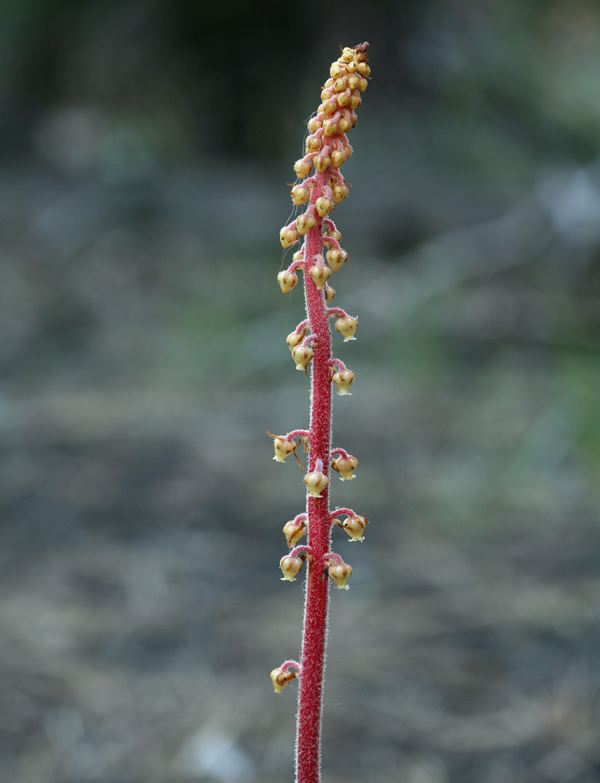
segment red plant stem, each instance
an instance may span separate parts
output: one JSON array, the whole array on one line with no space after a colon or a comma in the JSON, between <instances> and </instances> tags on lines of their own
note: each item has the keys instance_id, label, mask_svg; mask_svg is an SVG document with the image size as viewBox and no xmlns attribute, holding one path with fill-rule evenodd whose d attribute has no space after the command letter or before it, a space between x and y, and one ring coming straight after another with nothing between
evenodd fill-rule
<instances>
[{"instance_id":1,"label":"red plant stem","mask_svg":"<svg viewBox=\"0 0 600 783\"><path fill-rule=\"evenodd\" d=\"M296 783L320 783L320 741L329 587L329 580L325 574L324 556L330 549L331 523L329 519L329 485L321 494L321 498L307 497L308 539L313 557L307 570L307 577L303 633L296 747ZM328 315L323 292L317 288L307 270L322 256L323 239L321 225L322 221L315 209L316 224L305 237L305 294L310 333L316 337L312 362L309 450L309 473L317 469L317 460L321 461L323 473L330 479L332 402L331 371L332 349ZM325 172L316 174L311 196L311 206L323 193L323 189L329 182L331 173L329 169Z\"/></svg>"}]
</instances>

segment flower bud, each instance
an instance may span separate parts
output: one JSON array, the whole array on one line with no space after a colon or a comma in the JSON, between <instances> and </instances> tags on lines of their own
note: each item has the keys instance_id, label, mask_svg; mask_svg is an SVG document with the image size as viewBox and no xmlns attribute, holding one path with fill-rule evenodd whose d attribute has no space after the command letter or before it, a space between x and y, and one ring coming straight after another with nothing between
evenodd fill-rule
<instances>
[{"instance_id":1,"label":"flower bud","mask_svg":"<svg viewBox=\"0 0 600 783\"><path fill-rule=\"evenodd\" d=\"M284 687L297 677L297 673L293 670L288 669L284 671L280 668L275 668L270 674L271 679L276 693L280 693Z\"/></svg>"},{"instance_id":2,"label":"flower bud","mask_svg":"<svg viewBox=\"0 0 600 783\"><path fill-rule=\"evenodd\" d=\"M305 520L301 518L297 521L293 520L289 521L284 525L283 530L285 536L289 547L295 546L298 541L307 533Z\"/></svg>"},{"instance_id":3,"label":"flower bud","mask_svg":"<svg viewBox=\"0 0 600 783\"><path fill-rule=\"evenodd\" d=\"M339 168L345 161L346 157L345 153L341 150L335 150L332 152L331 159L332 164L335 168Z\"/></svg>"},{"instance_id":4,"label":"flower bud","mask_svg":"<svg viewBox=\"0 0 600 783\"><path fill-rule=\"evenodd\" d=\"M346 159L350 158L353 152L353 148L349 145L344 146L344 154Z\"/></svg>"},{"instance_id":5,"label":"flower bud","mask_svg":"<svg viewBox=\"0 0 600 783\"><path fill-rule=\"evenodd\" d=\"M357 67L357 71L364 77L368 77L370 75L371 71L370 67L366 63L362 62L359 62Z\"/></svg>"},{"instance_id":6,"label":"flower bud","mask_svg":"<svg viewBox=\"0 0 600 783\"><path fill-rule=\"evenodd\" d=\"M293 332L288 335L286 339L286 342L291 352L293 352L294 348L302 342L305 336L306 328L301 331L301 333Z\"/></svg>"},{"instance_id":7,"label":"flower bud","mask_svg":"<svg viewBox=\"0 0 600 783\"><path fill-rule=\"evenodd\" d=\"M350 456L346 458L340 457L334 461L332 466L340 475L340 479L343 481L355 479L354 472L358 464L358 460L354 457Z\"/></svg>"},{"instance_id":8,"label":"flower bud","mask_svg":"<svg viewBox=\"0 0 600 783\"><path fill-rule=\"evenodd\" d=\"M334 202L338 204L342 202L349 194L349 188L345 185L337 184L332 189L332 197Z\"/></svg>"},{"instance_id":9,"label":"flower bud","mask_svg":"<svg viewBox=\"0 0 600 783\"><path fill-rule=\"evenodd\" d=\"M356 72L358 69L358 63L354 61L349 63L348 63L347 67L348 71L352 74Z\"/></svg>"},{"instance_id":10,"label":"flower bud","mask_svg":"<svg viewBox=\"0 0 600 783\"><path fill-rule=\"evenodd\" d=\"M335 325L335 329L344 336L344 342L355 340L354 334L358 325L358 321L354 317L346 316L348 317L338 318Z\"/></svg>"},{"instance_id":11,"label":"flower bud","mask_svg":"<svg viewBox=\"0 0 600 783\"><path fill-rule=\"evenodd\" d=\"M330 74L333 79L337 79L343 76L346 72L346 68L340 63L337 62L332 64L330 70Z\"/></svg>"},{"instance_id":12,"label":"flower bud","mask_svg":"<svg viewBox=\"0 0 600 783\"><path fill-rule=\"evenodd\" d=\"M291 191L292 200L294 205L300 205L308 201L310 197L310 193L308 188L304 185L296 185Z\"/></svg>"},{"instance_id":13,"label":"flower bud","mask_svg":"<svg viewBox=\"0 0 600 783\"><path fill-rule=\"evenodd\" d=\"M307 487L310 497L321 498L321 492L326 489L329 483L329 479L322 473L316 470L316 472L308 473L304 478L304 482Z\"/></svg>"},{"instance_id":14,"label":"flower bud","mask_svg":"<svg viewBox=\"0 0 600 783\"><path fill-rule=\"evenodd\" d=\"M292 440L287 440L284 438L275 437L274 440L274 445L275 453L274 460L283 463L287 457L293 453L297 446L297 444Z\"/></svg>"},{"instance_id":15,"label":"flower bud","mask_svg":"<svg viewBox=\"0 0 600 783\"><path fill-rule=\"evenodd\" d=\"M349 47L345 47L342 52L342 54L339 59L345 63L349 63L354 60L354 56L355 54L354 50Z\"/></svg>"},{"instance_id":16,"label":"flower bud","mask_svg":"<svg viewBox=\"0 0 600 783\"><path fill-rule=\"evenodd\" d=\"M326 155L318 155L314 161L316 170L320 173L322 173L330 167L332 162L330 157Z\"/></svg>"},{"instance_id":17,"label":"flower bud","mask_svg":"<svg viewBox=\"0 0 600 783\"><path fill-rule=\"evenodd\" d=\"M344 92L337 95L337 102L340 107L343 107L350 104L351 98L352 97L351 92L348 90Z\"/></svg>"},{"instance_id":18,"label":"flower bud","mask_svg":"<svg viewBox=\"0 0 600 783\"><path fill-rule=\"evenodd\" d=\"M277 279L281 289L283 293L287 293L294 288L298 281L298 277L294 272L282 271L277 275Z\"/></svg>"},{"instance_id":19,"label":"flower bud","mask_svg":"<svg viewBox=\"0 0 600 783\"><path fill-rule=\"evenodd\" d=\"M357 89L362 92L365 91L368 85L366 78L360 78L358 81L357 85Z\"/></svg>"},{"instance_id":20,"label":"flower bud","mask_svg":"<svg viewBox=\"0 0 600 783\"><path fill-rule=\"evenodd\" d=\"M304 235L308 233L316 224L315 218L311 214L305 213L297 219L296 224L297 230L299 234Z\"/></svg>"},{"instance_id":21,"label":"flower bud","mask_svg":"<svg viewBox=\"0 0 600 783\"><path fill-rule=\"evenodd\" d=\"M294 170L298 177L303 178L307 176L310 172L312 166L312 162L299 159L294 165Z\"/></svg>"},{"instance_id":22,"label":"flower bud","mask_svg":"<svg viewBox=\"0 0 600 783\"><path fill-rule=\"evenodd\" d=\"M354 380L354 375L352 371L346 370L334 372L332 379L338 390L338 395L351 395L349 390Z\"/></svg>"},{"instance_id":23,"label":"flower bud","mask_svg":"<svg viewBox=\"0 0 600 783\"><path fill-rule=\"evenodd\" d=\"M328 228L327 231L326 236L331 237L339 242L341 241L342 237L341 233L337 229L332 229Z\"/></svg>"},{"instance_id":24,"label":"flower bud","mask_svg":"<svg viewBox=\"0 0 600 783\"><path fill-rule=\"evenodd\" d=\"M331 269L322 263L321 265L315 265L309 270L309 274L315 283L317 289L321 290L325 285L327 281L331 275Z\"/></svg>"},{"instance_id":25,"label":"flower bud","mask_svg":"<svg viewBox=\"0 0 600 783\"><path fill-rule=\"evenodd\" d=\"M338 123L332 119L328 119L323 124L323 132L325 136L332 136L338 132Z\"/></svg>"},{"instance_id":26,"label":"flower bud","mask_svg":"<svg viewBox=\"0 0 600 783\"><path fill-rule=\"evenodd\" d=\"M312 152L316 152L322 149L323 143L320 137L312 135L307 138L306 143L306 152L308 153Z\"/></svg>"},{"instance_id":27,"label":"flower bud","mask_svg":"<svg viewBox=\"0 0 600 783\"><path fill-rule=\"evenodd\" d=\"M335 289L326 284L324 289L325 295L325 302L327 306L332 301L335 296Z\"/></svg>"},{"instance_id":28,"label":"flower bud","mask_svg":"<svg viewBox=\"0 0 600 783\"><path fill-rule=\"evenodd\" d=\"M283 574L282 581L295 581L295 578L301 569L303 561L298 557L286 555L280 559L280 568Z\"/></svg>"},{"instance_id":29,"label":"flower bud","mask_svg":"<svg viewBox=\"0 0 600 783\"><path fill-rule=\"evenodd\" d=\"M335 94L335 90L334 90L330 88L324 88L321 93L321 97L320 95L322 101L326 101L331 98Z\"/></svg>"},{"instance_id":30,"label":"flower bud","mask_svg":"<svg viewBox=\"0 0 600 783\"><path fill-rule=\"evenodd\" d=\"M320 197L315 201L315 206L319 215L322 217L324 217L331 213L335 209L335 205L332 199L325 197Z\"/></svg>"},{"instance_id":31,"label":"flower bud","mask_svg":"<svg viewBox=\"0 0 600 783\"><path fill-rule=\"evenodd\" d=\"M348 259L348 255L345 250L335 248L330 250L326 254L326 259L333 271L339 271L343 265Z\"/></svg>"},{"instance_id":32,"label":"flower bud","mask_svg":"<svg viewBox=\"0 0 600 783\"><path fill-rule=\"evenodd\" d=\"M358 93L358 92L355 93L353 92L350 97L348 102L352 110L358 108L362 101L362 99Z\"/></svg>"},{"instance_id":33,"label":"flower bud","mask_svg":"<svg viewBox=\"0 0 600 783\"><path fill-rule=\"evenodd\" d=\"M280 241L283 247L286 248L290 247L298 241L298 234L296 230L288 228L283 228L280 232Z\"/></svg>"},{"instance_id":34,"label":"flower bud","mask_svg":"<svg viewBox=\"0 0 600 783\"><path fill-rule=\"evenodd\" d=\"M322 126L322 122L316 117L312 117L307 124L310 133L313 134Z\"/></svg>"},{"instance_id":35,"label":"flower bud","mask_svg":"<svg viewBox=\"0 0 600 783\"><path fill-rule=\"evenodd\" d=\"M340 526L346 531L349 536L351 541L361 541L365 539L363 535L366 525L369 524L367 517L362 516L356 516L352 517L348 517Z\"/></svg>"},{"instance_id":36,"label":"flower bud","mask_svg":"<svg viewBox=\"0 0 600 783\"><path fill-rule=\"evenodd\" d=\"M329 566L328 572L337 589L349 590L347 583L352 573L352 567L349 565L344 563L342 564L334 564Z\"/></svg>"},{"instance_id":37,"label":"flower bud","mask_svg":"<svg viewBox=\"0 0 600 783\"><path fill-rule=\"evenodd\" d=\"M313 356L313 350L308 346L297 345L292 351L292 357L296 365L296 369L300 371L305 371Z\"/></svg>"},{"instance_id":38,"label":"flower bud","mask_svg":"<svg viewBox=\"0 0 600 783\"><path fill-rule=\"evenodd\" d=\"M329 99L324 101L322 105L322 111L326 114L330 114L334 113L337 109L337 105L335 99ZM339 98L338 101L339 103Z\"/></svg>"},{"instance_id":39,"label":"flower bud","mask_svg":"<svg viewBox=\"0 0 600 783\"><path fill-rule=\"evenodd\" d=\"M350 113L350 117L352 129L356 124L358 119L357 114L352 111Z\"/></svg>"},{"instance_id":40,"label":"flower bud","mask_svg":"<svg viewBox=\"0 0 600 783\"><path fill-rule=\"evenodd\" d=\"M346 133L351 129L352 125L351 121L349 117L344 117L339 120L338 124L339 132L342 133Z\"/></svg>"},{"instance_id":41,"label":"flower bud","mask_svg":"<svg viewBox=\"0 0 600 783\"><path fill-rule=\"evenodd\" d=\"M348 85L347 78L344 76L337 79L334 84L334 90L337 92L341 92L345 91Z\"/></svg>"},{"instance_id":42,"label":"flower bud","mask_svg":"<svg viewBox=\"0 0 600 783\"><path fill-rule=\"evenodd\" d=\"M353 73L348 77L347 82L347 86L352 90L357 89L357 87L361 77L355 73Z\"/></svg>"}]
</instances>

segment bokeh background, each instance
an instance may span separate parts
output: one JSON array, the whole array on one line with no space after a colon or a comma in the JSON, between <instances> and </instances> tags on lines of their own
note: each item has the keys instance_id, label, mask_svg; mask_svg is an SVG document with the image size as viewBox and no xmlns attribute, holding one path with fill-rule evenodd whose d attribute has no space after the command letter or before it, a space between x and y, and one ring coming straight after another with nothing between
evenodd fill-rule
<instances>
[{"instance_id":1,"label":"bokeh background","mask_svg":"<svg viewBox=\"0 0 600 783\"><path fill-rule=\"evenodd\" d=\"M4 0L0 7L0 495L0 780L5 783L277 783L292 780L295 685L274 696L268 671L299 651L303 587L279 582L284 522L303 508L304 488L295 464L275 465L267 434L308 425L307 379L295 371L284 339L303 315L301 291L283 297L274 278L284 263L277 233L290 214L289 187L305 128L338 47L370 40L373 77L350 138L356 152L343 171L355 187L335 216L351 260L335 277L336 304L359 316L358 341L335 349L356 374L352 397L335 399L335 441L361 460L356 482L334 485L334 501L369 514L367 541L352 546L337 533L335 547L354 567L351 592L333 594L324 722L324 781L382 783L589 783L600 780L600 533L598 516L600 463L600 2L593 0L431 0L325 3L227 0Z\"/></svg>"}]
</instances>

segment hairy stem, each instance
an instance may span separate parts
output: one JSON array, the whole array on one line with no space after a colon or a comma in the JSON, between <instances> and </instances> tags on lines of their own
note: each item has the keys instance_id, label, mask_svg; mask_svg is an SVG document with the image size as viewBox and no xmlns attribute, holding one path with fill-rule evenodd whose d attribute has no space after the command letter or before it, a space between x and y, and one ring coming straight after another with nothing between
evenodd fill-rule
<instances>
[{"instance_id":1,"label":"hairy stem","mask_svg":"<svg viewBox=\"0 0 600 783\"><path fill-rule=\"evenodd\" d=\"M326 577L324 556L330 549L331 526L329 520L329 485L318 499L309 497L307 501L308 527L308 538L313 557L308 569L305 606L297 728L297 783L318 783L320 776L320 741L329 587L329 581ZM332 401L331 372L332 347L328 316L323 293L316 286L311 276L304 273L307 314L311 332L316 338L312 363L309 450L309 471L315 471L319 459L324 474L330 478ZM317 219L317 223L307 235L305 241L305 258L309 264L322 255L323 244L321 219ZM311 205L322 195L324 186L328 183L330 172L316 174L311 199Z\"/></svg>"}]
</instances>

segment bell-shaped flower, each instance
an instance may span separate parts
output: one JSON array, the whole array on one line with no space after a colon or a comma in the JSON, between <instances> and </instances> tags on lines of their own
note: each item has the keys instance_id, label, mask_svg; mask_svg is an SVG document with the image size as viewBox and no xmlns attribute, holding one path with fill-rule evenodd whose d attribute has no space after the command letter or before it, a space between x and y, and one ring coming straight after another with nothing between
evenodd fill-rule
<instances>
[{"instance_id":1,"label":"bell-shaped flower","mask_svg":"<svg viewBox=\"0 0 600 783\"><path fill-rule=\"evenodd\" d=\"M333 374L332 379L337 388L339 395L350 395L351 393L349 390L354 380L354 375L352 371L348 370L344 370L342 371L338 371Z\"/></svg>"},{"instance_id":2,"label":"bell-shaped flower","mask_svg":"<svg viewBox=\"0 0 600 783\"><path fill-rule=\"evenodd\" d=\"M337 589L349 590L347 583L352 573L352 567L347 564L344 563L340 564L330 564L328 570L329 575Z\"/></svg>"},{"instance_id":3,"label":"bell-shaped flower","mask_svg":"<svg viewBox=\"0 0 600 783\"><path fill-rule=\"evenodd\" d=\"M344 342L356 339L354 335L358 326L358 320L350 316L338 318L335 324L335 328L344 338Z\"/></svg>"},{"instance_id":4,"label":"bell-shaped flower","mask_svg":"<svg viewBox=\"0 0 600 783\"><path fill-rule=\"evenodd\" d=\"M277 668L271 671L270 676L276 693L280 693L286 685L293 681L297 676L297 672L289 669L284 670L280 668Z\"/></svg>"},{"instance_id":5,"label":"bell-shaped flower","mask_svg":"<svg viewBox=\"0 0 600 783\"><path fill-rule=\"evenodd\" d=\"M304 478L304 482L311 497L320 498L323 491L325 490L329 483L329 479L321 471L314 471L316 472L308 473Z\"/></svg>"},{"instance_id":6,"label":"bell-shaped flower","mask_svg":"<svg viewBox=\"0 0 600 783\"><path fill-rule=\"evenodd\" d=\"M301 571L303 560L298 557L287 555L280 559L280 568L283 574L282 581L295 581L295 577Z\"/></svg>"},{"instance_id":7,"label":"bell-shaped flower","mask_svg":"<svg viewBox=\"0 0 600 783\"><path fill-rule=\"evenodd\" d=\"M283 293L287 293L293 289L297 283L298 279L297 275L293 272L286 271L282 271L277 275L277 279L281 289Z\"/></svg>"},{"instance_id":8,"label":"bell-shaped flower","mask_svg":"<svg viewBox=\"0 0 600 783\"><path fill-rule=\"evenodd\" d=\"M309 271L309 274L315 283L317 289L322 290L332 273L330 268L323 264L313 266Z\"/></svg>"},{"instance_id":9,"label":"bell-shaped flower","mask_svg":"<svg viewBox=\"0 0 600 783\"><path fill-rule=\"evenodd\" d=\"M342 523L339 524L349 536L351 541L363 541L364 539L363 533L367 524L369 524L368 519L364 516L353 516L348 518Z\"/></svg>"},{"instance_id":10,"label":"bell-shaped flower","mask_svg":"<svg viewBox=\"0 0 600 783\"><path fill-rule=\"evenodd\" d=\"M313 350L308 346L299 345L292 349L292 355L293 359L296 364L296 369L300 371L304 371L313 357Z\"/></svg>"},{"instance_id":11,"label":"bell-shaped flower","mask_svg":"<svg viewBox=\"0 0 600 783\"><path fill-rule=\"evenodd\" d=\"M290 520L284 525L283 530L285 536L289 547L295 546L298 541L306 534L307 530L304 518L302 518L295 520Z\"/></svg>"},{"instance_id":12,"label":"bell-shaped flower","mask_svg":"<svg viewBox=\"0 0 600 783\"><path fill-rule=\"evenodd\" d=\"M332 466L340 475L340 479L343 481L355 479L354 472L358 464L358 460L352 456L347 457L340 457L334 460Z\"/></svg>"},{"instance_id":13,"label":"bell-shaped flower","mask_svg":"<svg viewBox=\"0 0 600 783\"><path fill-rule=\"evenodd\" d=\"M284 438L274 437L274 446L275 452L274 461L282 462L293 453L297 447L297 444L292 440L287 440Z\"/></svg>"}]
</instances>

